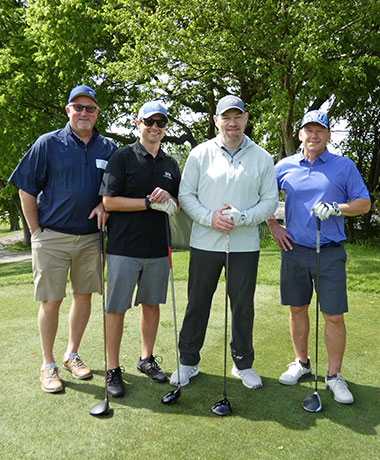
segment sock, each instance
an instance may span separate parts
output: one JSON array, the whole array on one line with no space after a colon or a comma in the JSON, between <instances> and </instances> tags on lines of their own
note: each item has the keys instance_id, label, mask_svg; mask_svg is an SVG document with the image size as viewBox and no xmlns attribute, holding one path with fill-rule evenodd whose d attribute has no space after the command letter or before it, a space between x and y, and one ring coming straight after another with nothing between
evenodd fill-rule
<instances>
[{"instance_id":1,"label":"sock","mask_svg":"<svg viewBox=\"0 0 380 460\"><path fill-rule=\"evenodd\" d=\"M337 374L334 374L330 376L329 375L327 372L327 380L331 380L332 379L337 378Z\"/></svg>"},{"instance_id":2,"label":"sock","mask_svg":"<svg viewBox=\"0 0 380 460\"><path fill-rule=\"evenodd\" d=\"M52 368L56 367L56 363L54 362L46 364L44 364L42 365L41 370Z\"/></svg>"},{"instance_id":3,"label":"sock","mask_svg":"<svg viewBox=\"0 0 380 460\"><path fill-rule=\"evenodd\" d=\"M76 357L77 355L78 357L78 353L70 353L70 354L66 352L64 356L64 361L67 361L70 357L71 359Z\"/></svg>"},{"instance_id":4,"label":"sock","mask_svg":"<svg viewBox=\"0 0 380 460\"><path fill-rule=\"evenodd\" d=\"M306 368L310 368L310 360L309 357L306 363L301 361L302 360L299 360L300 364L304 367Z\"/></svg>"}]
</instances>

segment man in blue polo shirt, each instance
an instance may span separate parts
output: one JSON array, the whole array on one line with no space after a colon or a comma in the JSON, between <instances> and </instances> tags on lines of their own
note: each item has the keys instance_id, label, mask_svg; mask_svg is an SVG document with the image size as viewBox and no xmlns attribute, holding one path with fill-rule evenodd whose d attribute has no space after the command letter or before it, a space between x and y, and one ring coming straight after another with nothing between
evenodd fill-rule
<instances>
[{"instance_id":1,"label":"man in blue polo shirt","mask_svg":"<svg viewBox=\"0 0 380 460\"><path fill-rule=\"evenodd\" d=\"M303 145L302 151L278 162L275 168L279 190L285 191L285 207L286 227L280 225L273 216L266 220L272 235L281 249L281 304L290 306L290 331L296 359L280 377L279 382L285 385L295 385L302 379L311 375L310 360L308 356L309 319L308 314L316 272L316 239L317 217L323 220L321 227L321 241L319 293L320 307L325 320L325 340L328 356L328 370L325 382L326 388L332 392L336 401L345 404L353 403L354 398L341 374L341 370L346 340L346 332L343 314L348 311L347 303L344 241L346 238L344 228L344 216L355 216L368 212L370 208L369 193L357 168L350 159L330 153L326 147L331 138L327 113L317 110L306 113L302 120L299 133L299 138Z\"/></svg>"},{"instance_id":2,"label":"man in blue polo shirt","mask_svg":"<svg viewBox=\"0 0 380 460\"><path fill-rule=\"evenodd\" d=\"M72 305L69 318L70 335L67 350L63 358L63 367L72 373L74 378L85 379L91 377L91 371L82 361L77 352L90 315L92 291L101 293L101 267L100 263L98 229L104 228L108 215L98 195L99 187L108 158L117 147L113 142L100 135L94 127L99 111L95 90L80 84L71 90L66 108L69 121L64 128L40 136L32 146L8 180L18 188L22 206L31 234L35 299L41 302L38 317L43 358L40 379L43 391L51 393L62 391L63 387L55 360L53 350L58 324L59 309L65 293L67 276L70 270L72 293Z\"/></svg>"},{"instance_id":3,"label":"man in blue polo shirt","mask_svg":"<svg viewBox=\"0 0 380 460\"><path fill-rule=\"evenodd\" d=\"M107 285L106 329L108 356L107 389L112 396L119 397L124 395L124 388L119 361L119 356L125 313L132 305L132 296L137 285L134 306L141 304L140 322L142 349L136 368L154 381L159 383L167 381L167 377L152 355L159 323L159 304L166 302L167 287L169 274L167 222L168 216L176 214L180 172L176 160L165 154L161 147L161 141L165 134L168 123L167 111L163 105L156 101L146 102L140 109L136 122L141 137L134 143L121 148L112 155L105 172L100 190L105 208L111 212L108 224L107 264L108 268Z\"/></svg>"}]
</instances>

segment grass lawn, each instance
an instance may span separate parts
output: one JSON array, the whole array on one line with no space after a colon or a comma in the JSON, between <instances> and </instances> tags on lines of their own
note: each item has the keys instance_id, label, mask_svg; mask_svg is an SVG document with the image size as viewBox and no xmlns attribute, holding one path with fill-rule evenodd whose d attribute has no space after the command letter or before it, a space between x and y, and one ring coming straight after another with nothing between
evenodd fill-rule
<instances>
[{"instance_id":1,"label":"grass lawn","mask_svg":"<svg viewBox=\"0 0 380 460\"><path fill-rule=\"evenodd\" d=\"M94 372L93 380L77 381L66 371L61 370L66 390L61 394L45 394L41 390L38 378L41 356L36 318L39 305L32 300L33 292L29 263L0 264L0 327L4 357L4 366L1 383L0 456L2 460L20 459L41 460L52 458L59 460L147 459L153 456L162 459L300 459L342 459L372 460L380 458L380 376L377 367L380 357L378 334L380 294L379 281L380 249L348 246L348 275L350 312L346 317L348 337L343 373L355 397L353 406L338 405L324 388L323 381L326 370L326 354L322 339L320 345L319 390L324 410L318 414L306 413L301 406L302 400L314 391L313 379L293 387L279 385L278 379L286 364L294 359L288 328L288 309L279 305L279 252L269 244L261 253L259 283L257 288L254 339L256 354L254 368L263 377L263 389L250 391L229 373L233 362L228 356L227 394L233 408L233 417L219 418L211 412L211 406L223 396L224 281L220 283L215 296L198 376L182 389L182 395L176 403L168 407L161 403L161 397L173 388L166 384L153 384L135 369L140 352L139 307L127 312L120 360L125 368L126 396L118 399L110 398L111 414L106 419L88 416L88 408L104 398L104 385L101 299L99 295L94 296L92 315L81 346L81 356ZM168 303L161 308L161 317L155 353L163 358L162 367L170 374L175 368L175 357L171 297L169 289ZM173 257L178 323L180 328L186 305L186 277L188 252L174 252ZM67 323L71 299L69 295L63 303L55 349L59 366L67 343ZM314 364L314 306L312 306L310 352Z\"/></svg>"},{"instance_id":2,"label":"grass lawn","mask_svg":"<svg viewBox=\"0 0 380 460\"><path fill-rule=\"evenodd\" d=\"M5 236L12 235L10 234L16 233L19 231L10 231L9 228L10 228L9 223L4 221L0 221L0 237Z\"/></svg>"}]
</instances>

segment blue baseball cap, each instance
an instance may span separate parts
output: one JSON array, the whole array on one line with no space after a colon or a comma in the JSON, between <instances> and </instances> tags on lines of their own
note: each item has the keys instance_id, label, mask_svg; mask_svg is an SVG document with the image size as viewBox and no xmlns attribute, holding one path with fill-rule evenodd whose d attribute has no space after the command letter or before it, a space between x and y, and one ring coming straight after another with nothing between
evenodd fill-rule
<instances>
[{"instance_id":1,"label":"blue baseball cap","mask_svg":"<svg viewBox=\"0 0 380 460\"><path fill-rule=\"evenodd\" d=\"M68 104L69 103L74 99L79 96L87 96L91 98L97 103L96 92L91 88L85 85L78 85L71 90L68 100Z\"/></svg>"},{"instance_id":2,"label":"blue baseball cap","mask_svg":"<svg viewBox=\"0 0 380 460\"><path fill-rule=\"evenodd\" d=\"M168 120L167 111L165 107L160 103L156 101L150 101L143 104L138 113L138 119L145 119L150 117L156 114L162 114L166 120Z\"/></svg>"},{"instance_id":3,"label":"blue baseball cap","mask_svg":"<svg viewBox=\"0 0 380 460\"><path fill-rule=\"evenodd\" d=\"M227 95L220 99L217 105L216 111L216 115L220 115L230 109L237 109L244 113L246 112L245 109L243 101L238 97L230 95Z\"/></svg>"},{"instance_id":4,"label":"blue baseball cap","mask_svg":"<svg viewBox=\"0 0 380 460\"><path fill-rule=\"evenodd\" d=\"M301 130L306 124L311 123L317 123L324 127L330 130L328 114L319 110L313 110L308 112L303 116L300 127Z\"/></svg>"}]
</instances>

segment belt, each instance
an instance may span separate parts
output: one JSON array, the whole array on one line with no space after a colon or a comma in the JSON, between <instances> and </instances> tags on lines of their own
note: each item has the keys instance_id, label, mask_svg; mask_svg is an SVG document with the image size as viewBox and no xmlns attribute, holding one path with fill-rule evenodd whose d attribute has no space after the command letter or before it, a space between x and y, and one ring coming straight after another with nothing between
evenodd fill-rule
<instances>
[{"instance_id":1,"label":"belt","mask_svg":"<svg viewBox=\"0 0 380 460\"><path fill-rule=\"evenodd\" d=\"M325 248L334 247L334 248L341 247L343 243L339 243L331 241L331 242L326 243L321 245L320 246L321 249ZM309 247L298 244L295 245L300 246L307 249L315 250L316 248Z\"/></svg>"},{"instance_id":2,"label":"belt","mask_svg":"<svg viewBox=\"0 0 380 460\"><path fill-rule=\"evenodd\" d=\"M343 244L341 243L339 243L331 241L332 242L326 243L320 246L321 250L322 248L335 247L339 247Z\"/></svg>"}]
</instances>

